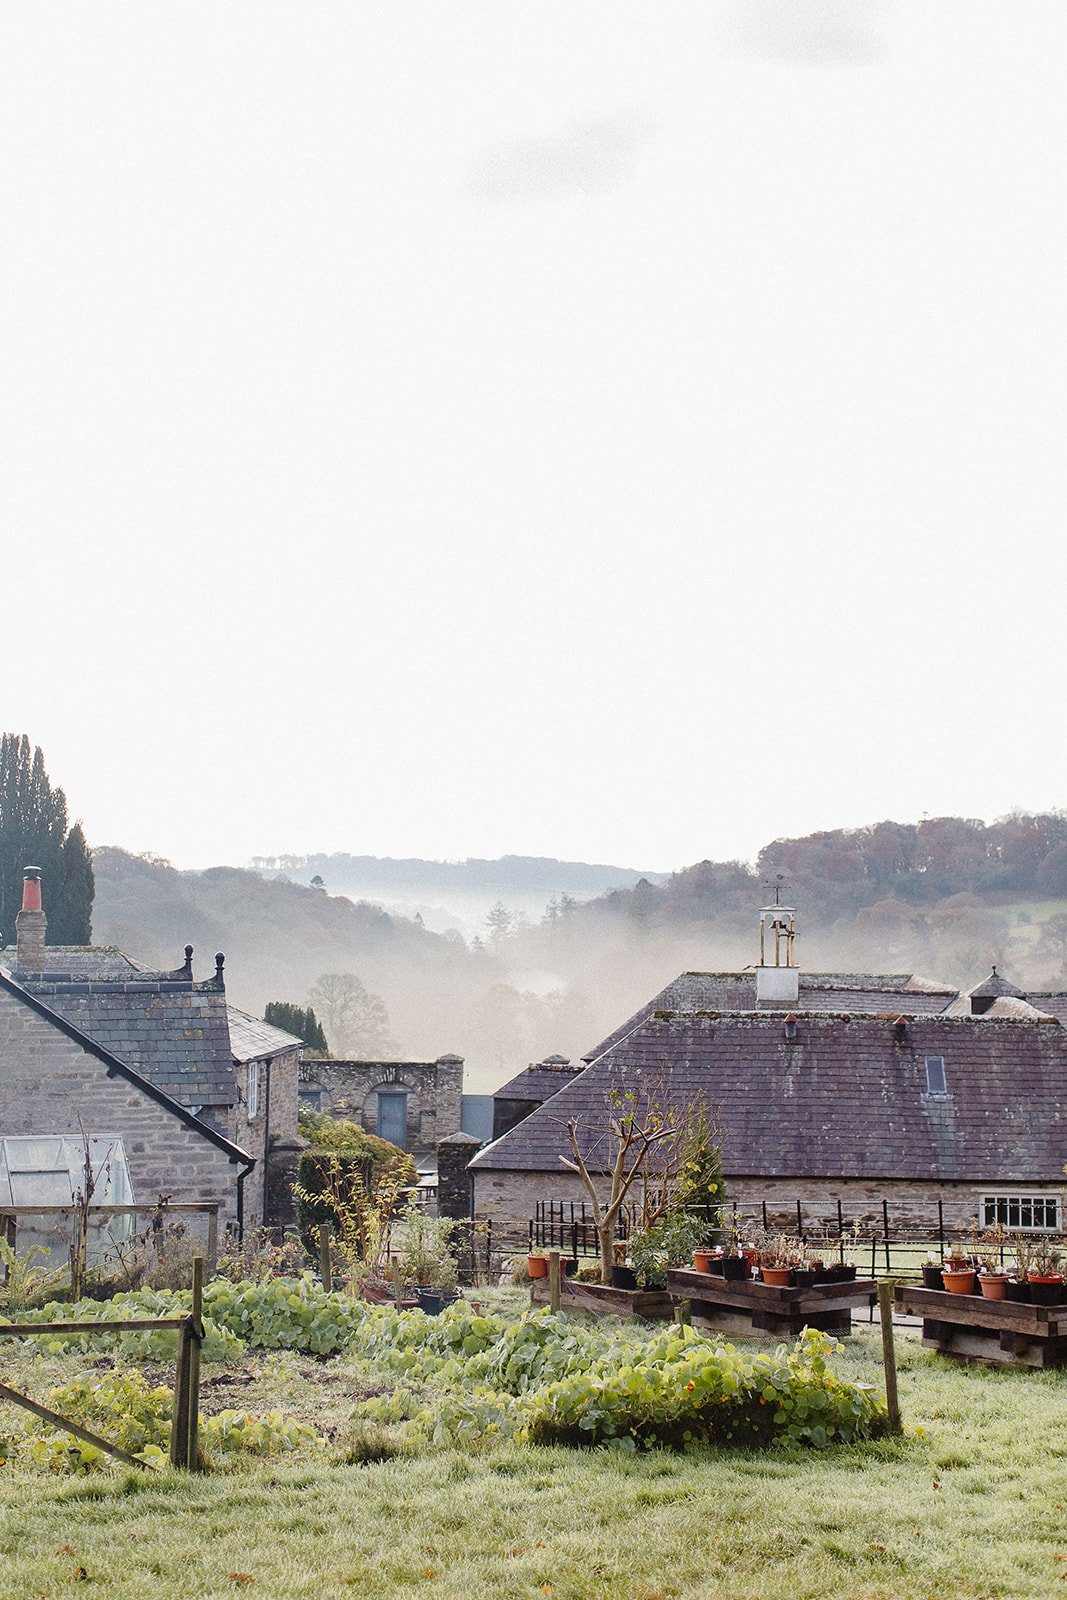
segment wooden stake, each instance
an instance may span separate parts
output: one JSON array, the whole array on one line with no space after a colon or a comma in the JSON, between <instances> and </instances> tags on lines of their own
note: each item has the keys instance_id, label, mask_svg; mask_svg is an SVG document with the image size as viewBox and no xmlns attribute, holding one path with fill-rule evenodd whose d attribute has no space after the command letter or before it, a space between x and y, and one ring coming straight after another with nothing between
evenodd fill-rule
<instances>
[{"instance_id":1,"label":"wooden stake","mask_svg":"<svg viewBox=\"0 0 1067 1600\"><path fill-rule=\"evenodd\" d=\"M398 1309L402 1309L403 1295L402 1281L400 1264L397 1260L393 1260L391 1267L391 1272L395 1302Z\"/></svg>"},{"instance_id":2,"label":"wooden stake","mask_svg":"<svg viewBox=\"0 0 1067 1600\"><path fill-rule=\"evenodd\" d=\"M890 1431L898 1434L901 1430L901 1419L898 1396L894 1337L892 1317L895 1285L892 1279L884 1279L878 1283L877 1289L881 1330L887 1411Z\"/></svg>"},{"instance_id":3,"label":"wooden stake","mask_svg":"<svg viewBox=\"0 0 1067 1600\"><path fill-rule=\"evenodd\" d=\"M678 1302L674 1310L674 1321L680 1325L691 1325L691 1301L687 1298L682 1298Z\"/></svg>"},{"instance_id":4,"label":"wooden stake","mask_svg":"<svg viewBox=\"0 0 1067 1600\"><path fill-rule=\"evenodd\" d=\"M207 1270L209 1275L214 1275L217 1268L218 1244L218 1208L216 1204L208 1213L207 1234Z\"/></svg>"},{"instance_id":5,"label":"wooden stake","mask_svg":"<svg viewBox=\"0 0 1067 1600\"><path fill-rule=\"evenodd\" d=\"M327 1290L332 1290L332 1270L329 1226L324 1223L319 1226L318 1232L319 1246L320 1272L323 1285Z\"/></svg>"},{"instance_id":6,"label":"wooden stake","mask_svg":"<svg viewBox=\"0 0 1067 1600\"><path fill-rule=\"evenodd\" d=\"M185 1319L180 1330L175 1380L170 1447L170 1460L173 1467L182 1469L187 1467L188 1429L187 1400L189 1389L189 1351L191 1340L189 1319Z\"/></svg>"},{"instance_id":7,"label":"wooden stake","mask_svg":"<svg viewBox=\"0 0 1067 1600\"><path fill-rule=\"evenodd\" d=\"M192 1263L192 1304L188 1361L187 1430L187 1465L190 1471L200 1470L199 1427L200 1350L203 1337L202 1304L204 1269L204 1259L197 1255Z\"/></svg>"},{"instance_id":8,"label":"wooden stake","mask_svg":"<svg viewBox=\"0 0 1067 1600\"><path fill-rule=\"evenodd\" d=\"M553 1314L559 1313L561 1308L561 1253L559 1249L554 1249L549 1251L550 1308Z\"/></svg>"}]
</instances>

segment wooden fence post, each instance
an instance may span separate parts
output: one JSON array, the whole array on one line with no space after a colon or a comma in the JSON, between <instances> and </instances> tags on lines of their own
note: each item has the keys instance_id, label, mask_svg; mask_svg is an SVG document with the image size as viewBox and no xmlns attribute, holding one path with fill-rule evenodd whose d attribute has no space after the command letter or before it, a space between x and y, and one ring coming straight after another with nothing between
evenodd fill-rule
<instances>
[{"instance_id":1,"label":"wooden fence post","mask_svg":"<svg viewBox=\"0 0 1067 1600\"><path fill-rule=\"evenodd\" d=\"M680 1325L691 1325L692 1318L691 1313L691 1301L687 1298L683 1298L679 1300L674 1309L673 1317L675 1322Z\"/></svg>"},{"instance_id":2,"label":"wooden fence post","mask_svg":"<svg viewBox=\"0 0 1067 1600\"><path fill-rule=\"evenodd\" d=\"M217 1269L218 1249L218 1206L214 1205L208 1213L206 1251L207 1255L207 1271L209 1276L213 1276Z\"/></svg>"},{"instance_id":3,"label":"wooden fence post","mask_svg":"<svg viewBox=\"0 0 1067 1600\"><path fill-rule=\"evenodd\" d=\"M887 1408L889 1428L892 1433L898 1433L902 1430L898 1396L894 1337L892 1318L895 1285L892 1279L883 1279L877 1286L880 1319Z\"/></svg>"},{"instance_id":4,"label":"wooden fence post","mask_svg":"<svg viewBox=\"0 0 1067 1600\"><path fill-rule=\"evenodd\" d=\"M198 1256L193 1258L192 1271L192 1305L188 1362L187 1429L187 1465L189 1470L196 1471L200 1469L199 1431L200 1348L203 1337L202 1305L204 1272L204 1259Z\"/></svg>"},{"instance_id":5,"label":"wooden fence post","mask_svg":"<svg viewBox=\"0 0 1067 1600\"><path fill-rule=\"evenodd\" d=\"M550 1308L553 1314L559 1313L561 1306L561 1253L558 1248L549 1250L549 1274Z\"/></svg>"},{"instance_id":6,"label":"wooden fence post","mask_svg":"<svg viewBox=\"0 0 1067 1600\"><path fill-rule=\"evenodd\" d=\"M176 1369L170 1443L170 1463L176 1468L186 1468L188 1464L187 1451L188 1443L189 1350L192 1341L189 1320L180 1328Z\"/></svg>"},{"instance_id":7,"label":"wooden fence post","mask_svg":"<svg viewBox=\"0 0 1067 1600\"><path fill-rule=\"evenodd\" d=\"M320 1272L322 1283L325 1289L331 1290L333 1285L329 1226L325 1223L320 1223L318 1230Z\"/></svg>"}]
</instances>

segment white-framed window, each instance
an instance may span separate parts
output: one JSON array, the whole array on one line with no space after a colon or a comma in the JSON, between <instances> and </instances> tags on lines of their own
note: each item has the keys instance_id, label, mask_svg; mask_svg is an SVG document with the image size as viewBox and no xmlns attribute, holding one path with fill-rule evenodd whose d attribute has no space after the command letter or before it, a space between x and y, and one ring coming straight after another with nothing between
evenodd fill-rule
<instances>
[{"instance_id":1,"label":"white-framed window","mask_svg":"<svg viewBox=\"0 0 1067 1600\"><path fill-rule=\"evenodd\" d=\"M982 1201L983 1226L989 1228L999 1224L1010 1231L1027 1232L1051 1232L1059 1230L1061 1210L1059 1197L1047 1194L1022 1192L984 1195Z\"/></svg>"},{"instance_id":2,"label":"white-framed window","mask_svg":"<svg viewBox=\"0 0 1067 1600\"><path fill-rule=\"evenodd\" d=\"M247 1118L249 1122L253 1122L258 1114L259 1100L259 1063L253 1062L248 1065L247 1070L246 1100Z\"/></svg>"}]
</instances>

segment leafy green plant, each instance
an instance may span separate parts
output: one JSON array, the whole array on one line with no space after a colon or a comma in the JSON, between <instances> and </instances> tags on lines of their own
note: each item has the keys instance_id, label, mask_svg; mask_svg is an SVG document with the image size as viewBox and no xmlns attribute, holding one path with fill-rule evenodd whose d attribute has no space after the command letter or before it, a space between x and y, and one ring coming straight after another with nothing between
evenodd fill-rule
<instances>
[{"instance_id":1,"label":"leafy green plant","mask_svg":"<svg viewBox=\"0 0 1067 1600\"><path fill-rule=\"evenodd\" d=\"M450 1248L455 1224L452 1218L431 1216L423 1207L411 1202L401 1213L394 1230L394 1243L404 1281L414 1287L422 1287L446 1293L454 1289L457 1282L458 1264Z\"/></svg>"},{"instance_id":2,"label":"leafy green plant","mask_svg":"<svg viewBox=\"0 0 1067 1600\"><path fill-rule=\"evenodd\" d=\"M869 1388L836 1380L825 1361L834 1347L825 1335L807 1329L792 1350L780 1345L774 1352L751 1355L727 1346L712 1346L687 1327L659 1335L634 1361L623 1364L609 1357L532 1395L529 1406L529 1437L534 1443L588 1445L616 1441L626 1449L663 1447L684 1450L711 1442L766 1446L777 1438L821 1448L885 1432L885 1412Z\"/></svg>"},{"instance_id":3,"label":"leafy green plant","mask_svg":"<svg viewBox=\"0 0 1067 1600\"><path fill-rule=\"evenodd\" d=\"M150 1386L138 1371L116 1371L101 1375L84 1375L50 1391L51 1407L145 1462L162 1467L168 1458L174 1393L165 1386ZM207 1456L247 1455L264 1456L308 1448L321 1450L327 1442L308 1424L287 1418L275 1410L259 1416L237 1410L226 1410L200 1421L201 1444ZM106 1452L57 1429L43 1431L37 1419L26 1416L8 1436L4 1458L14 1457L51 1470L83 1472L112 1461Z\"/></svg>"},{"instance_id":4,"label":"leafy green plant","mask_svg":"<svg viewBox=\"0 0 1067 1600\"><path fill-rule=\"evenodd\" d=\"M37 1258L49 1259L50 1253L45 1246L32 1245L20 1255L6 1239L0 1238L0 1260L5 1270L5 1279L0 1285L0 1304L9 1314L29 1308L50 1291L58 1287L68 1274L63 1270L38 1264Z\"/></svg>"},{"instance_id":5,"label":"leafy green plant","mask_svg":"<svg viewBox=\"0 0 1067 1600\"><path fill-rule=\"evenodd\" d=\"M679 1212L669 1212L655 1223L632 1234L629 1241L629 1260L640 1284L645 1287L665 1287L668 1268L691 1261L693 1251L707 1237L707 1222L703 1216L694 1216Z\"/></svg>"}]
</instances>

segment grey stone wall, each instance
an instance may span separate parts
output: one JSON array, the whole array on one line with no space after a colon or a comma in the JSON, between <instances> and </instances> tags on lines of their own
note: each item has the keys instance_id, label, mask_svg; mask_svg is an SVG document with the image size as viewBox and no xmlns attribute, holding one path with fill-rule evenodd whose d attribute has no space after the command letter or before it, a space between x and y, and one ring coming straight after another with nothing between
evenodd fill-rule
<instances>
[{"instance_id":1,"label":"grey stone wall","mask_svg":"<svg viewBox=\"0 0 1067 1600\"><path fill-rule=\"evenodd\" d=\"M401 1091L407 1093L407 1147L416 1158L432 1156L440 1141L461 1130L463 1059L449 1054L432 1062L375 1062L321 1059L305 1060L300 1071L303 1083L321 1088L320 1109L332 1115L353 1119L368 1133L378 1133L378 1092Z\"/></svg>"},{"instance_id":2,"label":"grey stone wall","mask_svg":"<svg viewBox=\"0 0 1067 1600\"><path fill-rule=\"evenodd\" d=\"M220 1149L118 1073L110 1078L103 1063L5 990L0 990L0 1133L7 1135L62 1134L79 1139L83 1128L87 1134L123 1139L136 1202L154 1203L162 1192L180 1202L219 1201L220 1228L236 1219L238 1166Z\"/></svg>"},{"instance_id":3,"label":"grey stone wall","mask_svg":"<svg viewBox=\"0 0 1067 1600\"><path fill-rule=\"evenodd\" d=\"M441 1141L438 1147L437 1215L466 1220L472 1216L472 1175L469 1170L469 1163L482 1147L481 1142L473 1136L458 1132Z\"/></svg>"},{"instance_id":4,"label":"grey stone wall","mask_svg":"<svg viewBox=\"0 0 1067 1600\"><path fill-rule=\"evenodd\" d=\"M847 1227L858 1221L866 1237L883 1228L882 1200L888 1200L891 1233L898 1235L905 1228L926 1238L936 1235L939 1200L947 1229L967 1229L975 1219L983 1195L990 1192L990 1185L886 1180L786 1178L771 1179L726 1174L727 1207L736 1207L746 1216L762 1219L762 1202L767 1201L769 1224L793 1231L796 1227L796 1201L800 1200L805 1231L810 1234L821 1224L836 1232L839 1198ZM578 1177L563 1170L559 1173L485 1171L472 1169L476 1220L493 1222L494 1238L517 1250L527 1238L528 1223L539 1201L574 1201L577 1206L587 1195ZM1022 1192L1064 1195L1062 1186L1017 1185Z\"/></svg>"},{"instance_id":5,"label":"grey stone wall","mask_svg":"<svg viewBox=\"0 0 1067 1600\"><path fill-rule=\"evenodd\" d=\"M234 1107L231 1125L225 1129L226 1136L257 1159L257 1165L245 1183L245 1221L247 1226L258 1227L264 1224L264 1151L266 1134L267 1062L236 1066L235 1071L239 1094L238 1104ZM276 1140L297 1138L299 1046L270 1059L270 1133ZM255 1071L259 1079L257 1116L250 1120L247 1115L249 1082L248 1073Z\"/></svg>"}]
</instances>

